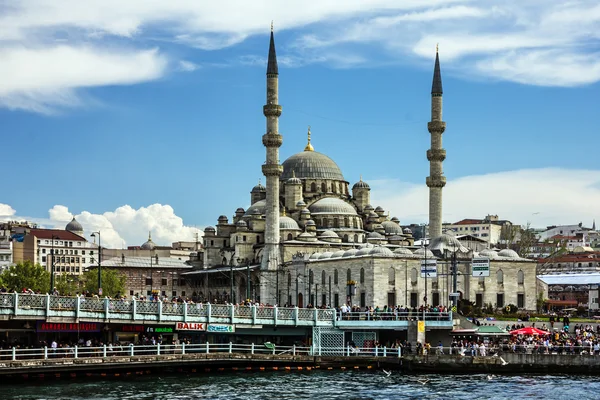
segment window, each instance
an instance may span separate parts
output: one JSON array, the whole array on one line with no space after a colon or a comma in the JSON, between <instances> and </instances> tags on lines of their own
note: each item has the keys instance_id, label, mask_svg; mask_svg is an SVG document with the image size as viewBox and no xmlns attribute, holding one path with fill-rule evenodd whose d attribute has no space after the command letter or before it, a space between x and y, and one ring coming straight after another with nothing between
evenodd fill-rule
<instances>
[{"instance_id":1,"label":"window","mask_svg":"<svg viewBox=\"0 0 600 400\"><path fill-rule=\"evenodd\" d=\"M327 301L326 294L322 294L321 305L326 305L327 303Z\"/></svg>"},{"instance_id":2,"label":"window","mask_svg":"<svg viewBox=\"0 0 600 400\"><path fill-rule=\"evenodd\" d=\"M310 187L310 191L314 193L315 191L316 193L316 183L314 182L312 182Z\"/></svg>"},{"instance_id":3,"label":"window","mask_svg":"<svg viewBox=\"0 0 600 400\"><path fill-rule=\"evenodd\" d=\"M483 294L479 293L477 293L476 296L476 301L475 303L476 307L481 308L483 305Z\"/></svg>"},{"instance_id":4,"label":"window","mask_svg":"<svg viewBox=\"0 0 600 400\"><path fill-rule=\"evenodd\" d=\"M352 279L351 269L347 269L347 281L351 281Z\"/></svg>"},{"instance_id":5,"label":"window","mask_svg":"<svg viewBox=\"0 0 600 400\"><path fill-rule=\"evenodd\" d=\"M336 293L334 295L334 307L339 307L339 295L340 294Z\"/></svg>"},{"instance_id":6,"label":"window","mask_svg":"<svg viewBox=\"0 0 600 400\"><path fill-rule=\"evenodd\" d=\"M152 279L148 277L146 277L145 280L145 284L146 286L150 286L152 283Z\"/></svg>"},{"instance_id":7,"label":"window","mask_svg":"<svg viewBox=\"0 0 600 400\"><path fill-rule=\"evenodd\" d=\"M504 307L504 294L502 293L497 293L496 307L500 308Z\"/></svg>"},{"instance_id":8,"label":"window","mask_svg":"<svg viewBox=\"0 0 600 400\"><path fill-rule=\"evenodd\" d=\"M45 254L46 253L46 249L42 249L42 254Z\"/></svg>"},{"instance_id":9,"label":"window","mask_svg":"<svg viewBox=\"0 0 600 400\"><path fill-rule=\"evenodd\" d=\"M415 268L414 267L411 271L411 283L412 285L416 285L417 283L417 269Z\"/></svg>"},{"instance_id":10,"label":"window","mask_svg":"<svg viewBox=\"0 0 600 400\"><path fill-rule=\"evenodd\" d=\"M46 256L42 256L42 262L46 262ZM4 258L3 256L2 259Z\"/></svg>"},{"instance_id":11,"label":"window","mask_svg":"<svg viewBox=\"0 0 600 400\"><path fill-rule=\"evenodd\" d=\"M176 291L172 291L172 295L173 297L177 296L177 292Z\"/></svg>"},{"instance_id":12,"label":"window","mask_svg":"<svg viewBox=\"0 0 600 400\"><path fill-rule=\"evenodd\" d=\"M184 291L182 291L181 294L181 296L185 297L186 296L186 292Z\"/></svg>"},{"instance_id":13,"label":"window","mask_svg":"<svg viewBox=\"0 0 600 400\"><path fill-rule=\"evenodd\" d=\"M326 183L322 183L321 186L321 190L323 193L327 192L327 187Z\"/></svg>"},{"instance_id":14,"label":"window","mask_svg":"<svg viewBox=\"0 0 600 400\"><path fill-rule=\"evenodd\" d=\"M366 305L366 294L365 292L361 292L360 295L360 307L365 307Z\"/></svg>"},{"instance_id":15,"label":"window","mask_svg":"<svg viewBox=\"0 0 600 400\"><path fill-rule=\"evenodd\" d=\"M387 304L389 307L393 307L396 303L395 294L397 293L393 292L388 292L387 297Z\"/></svg>"},{"instance_id":16,"label":"window","mask_svg":"<svg viewBox=\"0 0 600 400\"><path fill-rule=\"evenodd\" d=\"M243 238L243 242L246 242L247 240L247 236L244 235L242 238Z\"/></svg>"},{"instance_id":17,"label":"window","mask_svg":"<svg viewBox=\"0 0 600 400\"><path fill-rule=\"evenodd\" d=\"M503 285L503 272L502 270L498 270L497 273L497 284L499 285Z\"/></svg>"},{"instance_id":18,"label":"window","mask_svg":"<svg viewBox=\"0 0 600 400\"><path fill-rule=\"evenodd\" d=\"M161 286L166 286L167 284L167 278L161 278Z\"/></svg>"},{"instance_id":19,"label":"window","mask_svg":"<svg viewBox=\"0 0 600 400\"><path fill-rule=\"evenodd\" d=\"M82 250L82 255L85 255L85 250Z\"/></svg>"},{"instance_id":20,"label":"window","mask_svg":"<svg viewBox=\"0 0 600 400\"><path fill-rule=\"evenodd\" d=\"M523 285L524 283L524 274L522 270L519 270L517 274L517 282L519 285Z\"/></svg>"},{"instance_id":21,"label":"window","mask_svg":"<svg viewBox=\"0 0 600 400\"><path fill-rule=\"evenodd\" d=\"M365 280L365 272L364 268L361 268L360 273L360 283L363 284L364 284Z\"/></svg>"},{"instance_id":22,"label":"window","mask_svg":"<svg viewBox=\"0 0 600 400\"><path fill-rule=\"evenodd\" d=\"M338 283L338 271L336 268L334 271L334 284L337 285Z\"/></svg>"},{"instance_id":23,"label":"window","mask_svg":"<svg viewBox=\"0 0 600 400\"><path fill-rule=\"evenodd\" d=\"M133 296L134 295L134 291L132 290L128 291L130 292L130 296Z\"/></svg>"},{"instance_id":24,"label":"window","mask_svg":"<svg viewBox=\"0 0 600 400\"><path fill-rule=\"evenodd\" d=\"M522 294L517 294L517 307L520 308L524 308L525 306L525 294L524 294L520 293Z\"/></svg>"},{"instance_id":25,"label":"window","mask_svg":"<svg viewBox=\"0 0 600 400\"><path fill-rule=\"evenodd\" d=\"M432 305L436 306L439 305L440 305L440 293L438 292L433 292L432 295Z\"/></svg>"},{"instance_id":26,"label":"window","mask_svg":"<svg viewBox=\"0 0 600 400\"><path fill-rule=\"evenodd\" d=\"M291 233L290 232L287 236L287 239L288 241L293 239L293 237Z\"/></svg>"},{"instance_id":27,"label":"window","mask_svg":"<svg viewBox=\"0 0 600 400\"><path fill-rule=\"evenodd\" d=\"M417 307L418 300L417 293L411 293L410 296L410 306L413 308Z\"/></svg>"},{"instance_id":28,"label":"window","mask_svg":"<svg viewBox=\"0 0 600 400\"><path fill-rule=\"evenodd\" d=\"M390 267L388 271L388 284L391 285L395 285L395 269L392 267Z\"/></svg>"},{"instance_id":29,"label":"window","mask_svg":"<svg viewBox=\"0 0 600 400\"><path fill-rule=\"evenodd\" d=\"M86 258L83 258L81 259L83 264L84 263L86 262Z\"/></svg>"},{"instance_id":30,"label":"window","mask_svg":"<svg viewBox=\"0 0 600 400\"><path fill-rule=\"evenodd\" d=\"M323 269L321 276L322 274L321 279L322 286L323 285L327 284L326 283L326 274L324 270Z\"/></svg>"},{"instance_id":31,"label":"window","mask_svg":"<svg viewBox=\"0 0 600 400\"><path fill-rule=\"evenodd\" d=\"M348 242L349 238L347 234L346 233L343 237L343 242Z\"/></svg>"}]
</instances>

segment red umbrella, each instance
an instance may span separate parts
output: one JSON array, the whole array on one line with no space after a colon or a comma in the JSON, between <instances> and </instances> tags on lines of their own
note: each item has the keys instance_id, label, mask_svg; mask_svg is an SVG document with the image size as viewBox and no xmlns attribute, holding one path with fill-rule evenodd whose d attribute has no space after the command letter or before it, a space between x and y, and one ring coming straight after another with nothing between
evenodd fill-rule
<instances>
[{"instance_id":1,"label":"red umbrella","mask_svg":"<svg viewBox=\"0 0 600 400\"><path fill-rule=\"evenodd\" d=\"M539 329L532 327L526 327L524 328L511 331L510 332L511 335L550 335L550 332L549 332Z\"/></svg>"}]
</instances>

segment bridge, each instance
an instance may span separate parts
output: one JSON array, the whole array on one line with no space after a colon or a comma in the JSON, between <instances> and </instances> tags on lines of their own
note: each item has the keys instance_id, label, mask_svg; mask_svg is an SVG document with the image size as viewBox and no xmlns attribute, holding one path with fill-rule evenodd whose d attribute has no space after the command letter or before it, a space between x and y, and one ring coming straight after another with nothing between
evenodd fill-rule
<instances>
[{"instance_id":1,"label":"bridge","mask_svg":"<svg viewBox=\"0 0 600 400\"><path fill-rule=\"evenodd\" d=\"M347 313L341 316L334 309L300 308L296 307L290 308L263 306L245 306L187 302L181 303L154 301L141 301L134 299L120 299L77 297L12 293L1 293L0 298L0 320L16 319L21 320L44 320L48 322L92 322L115 323L175 323L180 322L191 323L276 326L304 327L335 327L341 329L365 328L374 329L407 329L411 321L424 320L428 328L452 329L452 312L416 313L385 313L369 316L364 313Z\"/></svg>"}]
</instances>

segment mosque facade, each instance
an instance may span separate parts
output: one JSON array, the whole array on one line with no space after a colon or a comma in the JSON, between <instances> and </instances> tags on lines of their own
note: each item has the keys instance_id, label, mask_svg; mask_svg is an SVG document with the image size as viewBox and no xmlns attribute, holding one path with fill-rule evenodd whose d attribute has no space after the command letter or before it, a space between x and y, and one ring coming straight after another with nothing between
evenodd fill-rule
<instances>
[{"instance_id":1,"label":"mosque facade","mask_svg":"<svg viewBox=\"0 0 600 400\"><path fill-rule=\"evenodd\" d=\"M215 227L209 226L204 229L204 261L198 284L204 298L208 300L222 293L230 301L237 302L250 298L269 304L335 306L350 302L363 305L415 305L435 299L446 305L448 290L434 280L426 284L417 271L423 258L444 259L451 252L458 253L463 260L470 259L477 254L441 233L441 191L446 182L441 168L447 152L441 147L441 136L445 129L441 111L442 88L439 58L436 54L432 95L432 121L427 125L431 136L431 149L426 152L430 163L430 175L426 181L430 191L430 230L432 237L441 237L437 252L422 248L415 248L411 230L401 226L400 221L381 207L371 205L370 186L361 178L352 185L335 162L325 154L314 150L309 127L306 147L279 164L279 147L283 145L283 138L278 131L278 119L283 111L278 102L278 70L273 33L271 31L267 71L267 97L263 112L266 118L266 133L261 137L266 150L266 162L261 166L267 185L257 184L250 192L250 207L236 209L231 221L225 214L220 216ZM496 295L497 287L490 288L485 296L485 285L468 277L466 263L463 269L462 297L493 304L519 301L523 308L533 309L537 291L534 264L511 253L494 258L497 265L492 271L502 271L502 282L511 280L514 274L515 290L505 300ZM522 276L535 286L518 285ZM435 294L425 300L425 290Z\"/></svg>"}]
</instances>

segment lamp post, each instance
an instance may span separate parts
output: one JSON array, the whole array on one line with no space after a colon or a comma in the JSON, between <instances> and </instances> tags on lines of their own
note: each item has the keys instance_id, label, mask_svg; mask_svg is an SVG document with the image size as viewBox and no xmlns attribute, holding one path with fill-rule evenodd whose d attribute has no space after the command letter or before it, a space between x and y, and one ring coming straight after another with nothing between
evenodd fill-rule
<instances>
[{"instance_id":1,"label":"lamp post","mask_svg":"<svg viewBox=\"0 0 600 400\"><path fill-rule=\"evenodd\" d=\"M102 292L101 271L101 236L100 231L96 231L98 232L92 232L90 236L96 238L96 234L98 237L98 296L102 296Z\"/></svg>"},{"instance_id":2,"label":"lamp post","mask_svg":"<svg viewBox=\"0 0 600 400\"><path fill-rule=\"evenodd\" d=\"M50 288L50 293L53 293L54 289L55 278L54 273L55 273L54 260L54 240L57 239L61 239L57 236L52 235L51 237L52 245L51 243L50 270L51 277Z\"/></svg>"},{"instance_id":3,"label":"lamp post","mask_svg":"<svg viewBox=\"0 0 600 400\"><path fill-rule=\"evenodd\" d=\"M233 263L231 261L230 263L230 303L234 303L233 289L234 285L233 267Z\"/></svg>"}]
</instances>

